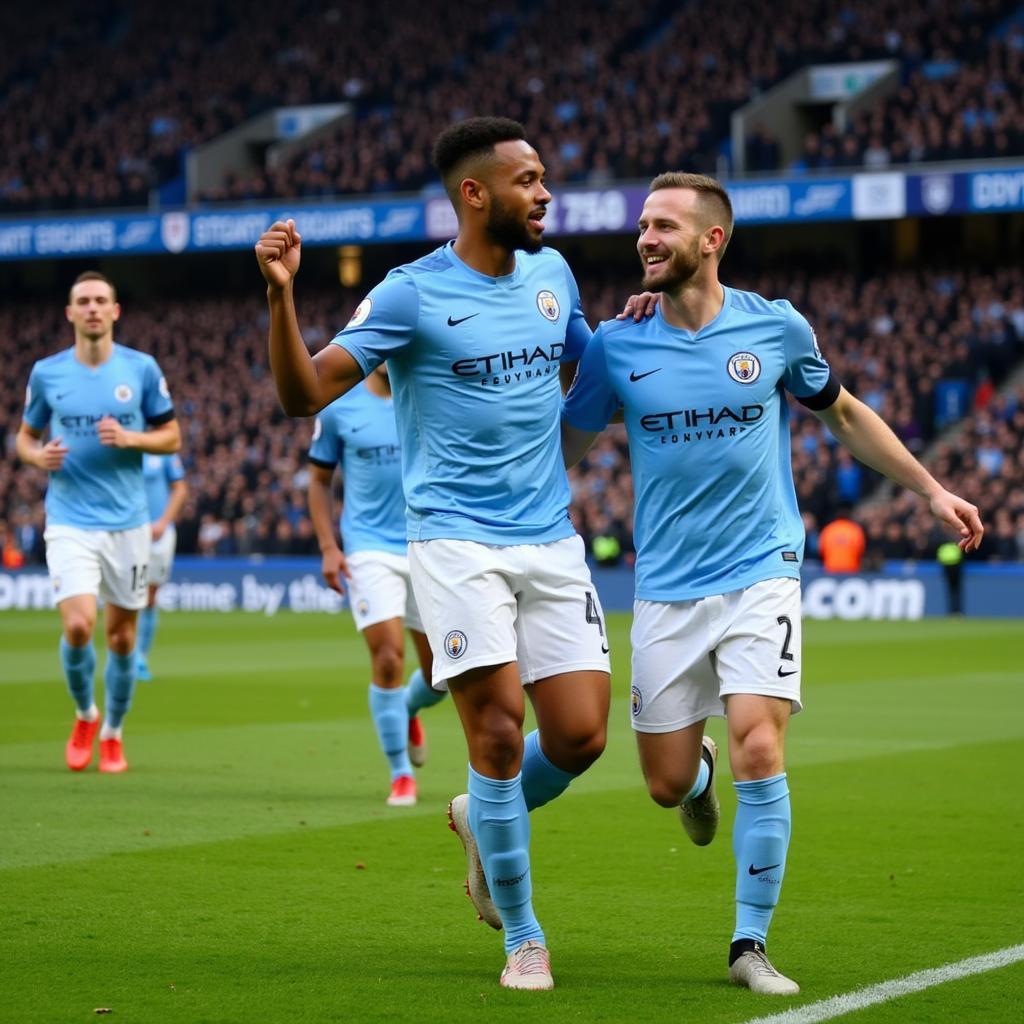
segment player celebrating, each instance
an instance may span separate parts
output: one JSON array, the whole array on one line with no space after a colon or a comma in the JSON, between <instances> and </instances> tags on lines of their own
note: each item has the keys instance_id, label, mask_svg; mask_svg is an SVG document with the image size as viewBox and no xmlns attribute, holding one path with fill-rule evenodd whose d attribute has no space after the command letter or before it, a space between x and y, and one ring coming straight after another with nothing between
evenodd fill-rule
<instances>
[{"instance_id":1,"label":"player celebrating","mask_svg":"<svg viewBox=\"0 0 1024 1024\"><path fill-rule=\"evenodd\" d=\"M532 909L528 811L558 796L604 749L609 697L609 662L601 610L585 564L583 544L568 520L569 491L559 449L560 364L575 363L590 337L573 275L559 253L542 246L543 220L551 196L543 184L544 168L518 123L500 118L474 118L449 127L437 140L434 157L460 222L457 239L412 264L397 268L366 297L335 342L310 359L298 326L292 292L302 241L292 222L274 224L255 246L271 304L270 360L282 405L290 415L309 415L346 391L387 359L401 444L412 582L433 655L433 686L451 690L469 747L469 793L453 800L449 813L470 861L469 891L480 914L495 927L504 927L507 962L500 981L510 988L545 989L553 986L544 935ZM540 727L523 741L525 683Z\"/></svg>"},{"instance_id":2,"label":"player celebrating","mask_svg":"<svg viewBox=\"0 0 1024 1024\"><path fill-rule=\"evenodd\" d=\"M432 660L409 579L399 445L387 367L383 363L347 394L333 402L317 417L310 452L309 508L322 556L322 573L328 585L341 594L347 586L350 608L370 651L373 680L369 688L369 706L378 738L391 770L390 806L412 806L418 800L413 767L425 763L427 751L424 730L417 713L445 698L429 684ZM333 527L331 485L337 463L341 462L344 482L344 505L339 525L344 551L339 547ZM408 627L421 664L403 689L405 644L402 625Z\"/></svg>"},{"instance_id":3,"label":"player celebrating","mask_svg":"<svg viewBox=\"0 0 1024 1024\"><path fill-rule=\"evenodd\" d=\"M160 586L169 580L176 547L176 522L188 494L183 465L179 456L147 454L143 459L143 474L151 526L151 542L148 597L147 605L139 615L136 674L140 681L152 680L148 659L158 624L157 594Z\"/></svg>"},{"instance_id":4,"label":"player celebrating","mask_svg":"<svg viewBox=\"0 0 1024 1024\"><path fill-rule=\"evenodd\" d=\"M936 517L959 531L963 550L977 548L983 531L976 507L943 489L908 452L881 419L839 385L821 354L810 326L791 305L720 285L717 272L734 224L728 194L713 178L669 172L654 179L643 210L637 246L644 272L644 287L662 294L653 319L603 322L587 349L563 411L563 440L568 465L576 462L616 410L623 407L635 480L636 596L632 634L632 720L649 794L660 806L679 806L683 826L694 843L704 846L714 838L720 811L714 788L716 745L703 733L707 717L725 714L738 804L732 843L736 859L736 926L729 954L730 979L759 993L796 994L799 986L773 968L765 953L766 935L784 876L790 831L790 804L782 751L786 725L800 705L800 570L804 539L791 473L786 389L823 421L838 440L863 462L928 499Z\"/></svg>"},{"instance_id":5,"label":"player celebrating","mask_svg":"<svg viewBox=\"0 0 1024 1024\"><path fill-rule=\"evenodd\" d=\"M151 534L142 473L142 453L171 454L180 448L180 432L164 377L154 358L113 343L113 325L121 315L113 284L99 272L82 273L71 287L66 315L74 330L74 347L34 363L30 376L24 416L15 444L20 460L50 472L46 501L46 559L64 629L59 650L66 680L76 707L76 721L65 751L68 767L79 772L89 765L100 716L92 698L96 657L92 642L99 595L104 599L108 656L104 675L105 711L100 738L100 772L126 771L121 725L130 706L135 680L136 614L146 603ZM42 435L49 426L50 440L42 444Z\"/></svg>"}]
</instances>

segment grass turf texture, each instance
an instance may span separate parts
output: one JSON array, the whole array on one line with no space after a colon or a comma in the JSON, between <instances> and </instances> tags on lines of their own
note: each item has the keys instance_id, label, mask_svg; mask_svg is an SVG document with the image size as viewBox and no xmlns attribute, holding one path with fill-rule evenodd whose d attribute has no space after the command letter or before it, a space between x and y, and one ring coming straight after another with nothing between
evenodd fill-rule
<instances>
[{"instance_id":1,"label":"grass turf texture","mask_svg":"<svg viewBox=\"0 0 1024 1024\"><path fill-rule=\"evenodd\" d=\"M761 999L727 984L725 960L733 919L730 833L735 802L724 755L720 764L723 831L708 850L690 846L672 813L655 807L642 789L628 718L628 616L608 616L614 663L612 722L607 753L567 796L532 816L535 905L548 933L557 987L553 993L509 993L497 987L503 956L498 935L476 921L462 890L464 863L458 841L444 826L447 799L465 788L465 746L450 702L425 712L432 759L420 773L420 804L411 810L386 809L387 774L366 711L367 658L348 616L164 615L151 661L156 682L140 685L126 731L127 775L70 774L62 763L72 709L59 675L55 613L0 614L0 908L0 1021L55 1023L96 1019L94 1009L109 1006L117 1022L435 1021L742 1021L1021 942L1023 829L1020 767L1024 726L1024 630L1018 621L932 620L916 623L805 623L804 712L790 726L788 767L794 807L794 833L782 901L770 938L772 958L804 987L797 1000ZM1024 963L858 1012L849 1021L1019 1021Z\"/></svg>"}]
</instances>

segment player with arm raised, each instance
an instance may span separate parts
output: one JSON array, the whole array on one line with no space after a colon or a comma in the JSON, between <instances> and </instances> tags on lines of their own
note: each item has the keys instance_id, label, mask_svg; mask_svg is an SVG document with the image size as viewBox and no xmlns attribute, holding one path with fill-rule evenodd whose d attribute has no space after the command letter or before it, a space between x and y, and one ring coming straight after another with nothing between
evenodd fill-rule
<instances>
[{"instance_id":1,"label":"player with arm raised","mask_svg":"<svg viewBox=\"0 0 1024 1024\"><path fill-rule=\"evenodd\" d=\"M188 495L184 468L179 454L166 455L146 454L143 459L143 472L151 525L151 548L147 605L139 615L137 651L137 679L148 682L152 679L148 659L158 625L157 595L160 587L169 580L176 548L176 523Z\"/></svg>"},{"instance_id":2,"label":"player with arm raised","mask_svg":"<svg viewBox=\"0 0 1024 1024\"><path fill-rule=\"evenodd\" d=\"M401 444L411 576L433 657L433 686L451 690L469 748L469 793L451 801L451 821L468 852L470 894L482 917L505 932L507 963L501 979L505 987L537 989L553 987L544 935L532 909L528 812L559 795L604 749L609 695L608 649L601 608L567 511L570 495L559 447L560 368L577 360L590 337L574 279L562 256L541 244L549 196L543 166L518 123L500 118L476 118L453 125L439 137L433 155L459 220L458 238L411 264L397 268L365 298L335 342L311 359L299 331L292 290L301 243L293 222L274 224L255 247L268 286L271 366L284 410L293 415L316 413L387 359ZM523 739L524 690L532 702L539 728Z\"/></svg>"},{"instance_id":3,"label":"player with arm raised","mask_svg":"<svg viewBox=\"0 0 1024 1024\"><path fill-rule=\"evenodd\" d=\"M785 872L790 830L790 803L784 763L784 735L791 714L801 708L800 570L805 538L792 479L786 390L817 415L857 458L928 499L937 518L959 532L963 550L976 549L983 533L976 507L943 489L910 454L878 416L840 386L823 357L809 324L789 303L721 286L717 270L734 225L729 197L716 180L701 175L668 173L655 178L643 210L637 246L644 272L644 287L661 293L659 309L648 321L610 320L599 327L585 353L563 410L563 444L568 466L576 462L616 410L623 408L635 484L636 596L632 634L632 715L642 769L650 795L660 806L678 807L686 832L697 845L709 844L717 829L719 809L714 786L717 747L703 732L708 716L725 714L738 804L733 836L736 870L736 925L728 957L732 981L759 993L796 994L799 986L776 970L764 954L767 932Z\"/></svg>"},{"instance_id":4,"label":"player with arm raised","mask_svg":"<svg viewBox=\"0 0 1024 1024\"><path fill-rule=\"evenodd\" d=\"M425 763L428 748L418 712L441 701L445 695L430 686L432 658L411 587L407 554L405 504L402 486L399 443L386 364L381 364L350 392L330 404L316 419L310 451L309 509L321 552L323 578L338 594L346 591L355 622L369 649L373 679L369 687L369 707L381 747L391 770L389 806L412 806L418 799L413 767ZM339 527L342 543L340 547L333 523L331 487L336 465L341 464L345 497ZM421 664L404 687L405 627L409 630Z\"/></svg>"},{"instance_id":5,"label":"player with arm raised","mask_svg":"<svg viewBox=\"0 0 1024 1024\"><path fill-rule=\"evenodd\" d=\"M107 660L104 676L105 712L100 733L100 771L114 773L126 770L121 727L130 705L135 681L136 617L146 603L151 532L142 471L143 453L172 454L180 448L180 433L165 380L154 358L113 342L113 326L121 314L113 285L104 275L92 271L79 275L71 289L65 315L74 328L74 346L35 363L30 374L25 412L15 444L20 460L50 473L46 499L46 559L63 628L59 651L67 683L76 707L76 721L65 751L68 767L78 772L89 765L100 717L92 698L96 657L92 642L99 596L104 599ZM48 428L50 440L41 441Z\"/></svg>"}]
</instances>

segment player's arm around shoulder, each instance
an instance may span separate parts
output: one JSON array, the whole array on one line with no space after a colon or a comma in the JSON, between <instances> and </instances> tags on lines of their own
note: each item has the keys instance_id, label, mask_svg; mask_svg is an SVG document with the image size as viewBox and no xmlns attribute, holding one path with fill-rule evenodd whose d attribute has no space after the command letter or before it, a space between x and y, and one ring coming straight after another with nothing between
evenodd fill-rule
<instances>
[{"instance_id":1,"label":"player's arm around shoulder","mask_svg":"<svg viewBox=\"0 0 1024 1024\"><path fill-rule=\"evenodd\" d=\"M959 545L964 552L978 549L985 531L977 507L955 494L946 490L906 448L887 424L869 407L840 386L838 397L829 407L814 411L841 444L862 462L899 484L913 491L927 500L934 516L959 534Z\"/></svg>"},{"instance_id":2,"label":"player's arm around shoulder","mask_svg":"<svg viewBox=\"0 0 1024 1024\"><path fill-rule=\"evenodd\" d=\"M602 323L589 342L579 362L575 378L562 404L561 423L561 439L564 463L567 469L577 464L590 448L597 436L607 425L614 415L619 405L608 374L605 350L604 326Z\"/></svg>"}]
</instances>

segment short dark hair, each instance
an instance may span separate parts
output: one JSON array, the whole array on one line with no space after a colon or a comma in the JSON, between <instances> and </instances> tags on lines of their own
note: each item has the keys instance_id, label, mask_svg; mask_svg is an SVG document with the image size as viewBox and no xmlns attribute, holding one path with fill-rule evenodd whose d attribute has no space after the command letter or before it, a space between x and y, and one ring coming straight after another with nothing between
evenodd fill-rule
<instances>
[{"instance_id":1,"label":"short dark hair","mask_svg":"<svg viewBox=\"0 0 1024 1024\"><path fill-rule=\"evenodd\" d=\"M116 288L113 282L105 275L99 271L91 270L79 274L73 282L69 289L68 298L70 304L72 291L77 284L89 281L100 281L108 285L111 291L113 301L117 302L117 297Z\"/></svg>"},{"instance_id":2,"label":"short dark hair","mask_svg":"<svg viewBox=\"0 0 1024 1024\"><path fill-rule=\"evenodd\" d=\"M458 187L465 175L460 173L468 161L491 154L495 145L502 142L525 140L526 132L522 124L509 118L488 116L470 118L453 124L441 133L435 143L432 156L450 198L455 202L458 196Z\"/></svg>"},{"instance_id":3,"label":"short dark hair","mask_svg":"<svg viewBox=\"0 0 1024 1024\"><path fill-rule=\"evenodd\" d=\"M717 179L706 175L686 172L665 172L655 177L648 188L650 192L672 188L690 189L696 192L700 201L713 221L720 219L726 236L719 252L719 260L723 255L733 232L734 216L730 198L726 190Z\"/></svg>"}]
</instances>

